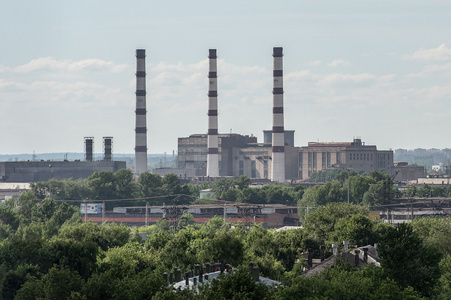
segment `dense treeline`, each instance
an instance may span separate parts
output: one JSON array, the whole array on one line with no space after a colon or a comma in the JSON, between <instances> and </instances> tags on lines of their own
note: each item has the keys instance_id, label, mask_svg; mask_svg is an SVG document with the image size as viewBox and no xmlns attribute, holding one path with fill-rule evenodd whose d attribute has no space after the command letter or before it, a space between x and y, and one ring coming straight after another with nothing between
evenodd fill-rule
<instances>
[{"instance_id":1,"label":"dense treeline","mask_svg":"<svg viewBox=\"0 0 451 300\"><path fill-rule=\"evenodd\" d=\"M260 227L225 223L222 218L214 218L204 225L194 225L188 213L179 219L176 231L170 230L168 222L164 219L149 227L129 228L123 225L84 223L77 208L64 202L58 203L51 199L38 200L31 191L19 197L18 201L10 200L0 206L0 290L3 299L239 299L322 299L326 298L355 299L419 299L423 297L447 299L451 291L451 276L450 244L451 223L450 219L422 219L397 228L368 219L368 207L343 203L332 203L314 210L306 217L303 228L278 232ZM317 276L309 277L300 276L304 263L299 254L309 248L318 250L320 245L326 245L327 254L331 254L331 243L341 243L345 239L356 245L379 243L381 267L367 266L358 269L344 261L338 260L334 267ZM197 295L191 291L175 291L166 285L162 275L176 267L186 271L195 263L220 262L238 267L238 271L201 289ZM269 287L252 281L247 266L249 261L256 262L262 275L283 282L280 287ZM143 241L137 232L147 232L147 240Z\"/></svg>"},{"instance_id":2,"label":"dense treeline","mask_svg":"<svg viewBox=\"0 0 451 300\"><path fill-rule=\"evenodd\" d=\"M165 202L167 203L176 197L179 204L210 203L217 199L225 200L233 202L257 204L275 204L298 205L302 221L308 210L332 202L347 202L349 197L350 203L372 206L378 206L388 204L393 199L401 197L451 197L451 187L427 186L417 187L413 186L402 192L398 190L389 174L379 171L373 171L368 174L353 170L345 171L336 169L314 172L311 177L312 181L325 182L323 184L308 188L298 185L293 186L275 183L258 188L249 187L250 178L243 176L235 179L231 178L222 178L211 183L205 182L199 185L183 184L175 174L168 174L163 177L146 172L135 179L131 170L123 169L116 172L106 171L96 172L87 179L71 180L59 180L53 179L46 182L39 182L31 184L32 190L37 199L43 199L50 196L56 200L117 200L106 204L108 209L114 206L125 206L124 200L128 200L127 205L160 205ZM211 188L215 195L199 200L199 190Z\"/></svg>"},{"instance_id":3,"label":"dense treeline","mask_svg":"<svg viewBox=\"0 0 451 300\"><path fill-rule=\"evenodd\" d=\"M451 189L426 186L409 188L402 194L397 190L388 174L377 171L366 174L360 172L332 170L315 173L316 179L327 183L309 188L276 184L267 185L262 188L249 188L249 178L242 176L236 179L226 178L200 185L181 184L179 178L173 174L162 177L149 173L144 173L134 180L131 170L121 170L115 173L107 171L97 172L85 180L53 180L32 184L32 191L21 195L17 201L9 200L0 206L0 290L3 299L213 299L294 299L352 298L357 299L419 299L426 296L435 299L447 299L451 293L451 221L447 219L421 219L397 228L368 218L369 207L383 205L397 197L422 197L451 196ZM153 226L132 229L118 224L105 224L83 223L78 209L63 200L116 200L107 204L111 206L125 205L123 200L127 199L127 205L157 205L174 198L175 194L180 204L198 203L221 199L237 202L266 204L277 203L297 205L303 228L279 232L259 227L225 223L220 217L202 225L196 225L191 214L183 213L176 226L163 219ZM341 243L344 239L357 246L379 243L381 268L366 266L358 269L339 259L334 267L317 276L310 277L300 276L305 265L299 253L311 247L318 258L320 245L326 245L327 255L332 254L331 243ZM221 262L238 267L239 271L203 288L196 295L191 291L174 291L164 283L162 274L177 267L187 271L194 263ZM281 287L269 287L254 283L249 275L247 264L253 260L259 267L262 275L283 282ZM205 199L198 199L199 190L211 188L215 195ZM137 232L147 232L147 240L143 242Z\"/></svg>"}]
</instances>

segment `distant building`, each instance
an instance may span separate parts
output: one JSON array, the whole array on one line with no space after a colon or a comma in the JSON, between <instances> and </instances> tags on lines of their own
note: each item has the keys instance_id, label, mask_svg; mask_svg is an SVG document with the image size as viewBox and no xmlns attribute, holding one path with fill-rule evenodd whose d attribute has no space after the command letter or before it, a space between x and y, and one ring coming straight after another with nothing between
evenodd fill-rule
<instances>
[{"instance_id":1,"label":"distant building","mask_svg":"<svg viewBox=\"0 0 451 300\"><path fill-rule=\"evenodd\" d=\"M410 165L406 162L397 162L396 164L395 162L392 170L393 174L397 174L394 179L397 181L409 181L416 180L422 177L424 177L425 171L425 167L423 166Z\"/></svg>"},{"instance_id":2,"label":"distant building","mask_svg":"<svg viewBox=\"0 0 451 300\"><path fill-rule=\"evenodd\" d=\"M440 174L436 172L432 172L434 173L431 173L425 177L417 178L417 182L415 182L419 185L425 185L423 184L432 185L450 185L451 183L451 178L447 175Z\"/></svg>"},{"instance_id":3,"label":"distant building","mask_svg":"<svg viewBox=\"0 0 451 300\"><path fill-rule=\"evenodd\" d=\"M10 183L0 182L0 202L13 198L17 199L22 193L30 190L30 184L28 183L22 183L12 182Z\"/></svg>"}]
</instances>

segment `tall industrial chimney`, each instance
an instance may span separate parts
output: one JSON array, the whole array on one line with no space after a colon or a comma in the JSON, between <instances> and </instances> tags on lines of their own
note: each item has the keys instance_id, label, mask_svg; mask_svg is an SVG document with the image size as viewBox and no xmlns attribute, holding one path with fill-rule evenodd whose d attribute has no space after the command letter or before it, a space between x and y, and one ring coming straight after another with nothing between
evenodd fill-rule
<instances>
[{"instance_id":1,"label":"tall industrial chimney","mask_svg":"<svg viewBox=\"0 0 451 300\"><path fill-rule=\"evenodd\" d=\"M84 138L85 142L85 160L88 161L93 161L93 156L94 138L92 137L86 137Z\"/></svg>"},{"instance_id":2,"label":"tall industrial chimney","mask_svg":"<svg viewBox=\"0 0 451 300\"><path fill-rule=\"evenodd\" d=\"M285 182L285 163L284 130L283 101L283 47L274 47L273 50L274 63L273 76L273 116L272 139L272 159L271 180L278 182Z\"/></svg>"},{"instance_id":3,"label":"tall industrial chimney","mask_svg":"<svg viewBox=\"0 0 451 300\"><path fill-rule=\"evenodd\" d=\"M209 75L208 73L209 85L208 98L209 102L208 109L208 130L207 153L207 176L214 177L219 177L219 165L218 142L218 116L217 89L217 62L216 49L209 49Z\"/></svg>"},{"instance_id":4,"label":"tall industrial chimney","mask_svg":"<svg viewBox=\"0 0 451 300\"><path fill-rule=\"evenodd\" d=\"M103 137L104 156L104 161L112 161L112 142L113 138L111 137Z\"/></svg>"},{"instance_id":5,"label":"tall industrial chimney","mask_svg":"<svg viewBox=\"0 0 451 300\"><path fill-rule=\"evenodd\" d=\"M137 63L136 82L136 109L135 146L135 174L138 175L142 173L147 171L147 138L146 115L147 112L146 107L146 83L145 60L145 49L137 49L136 52Z\"/></svg>"}]
</instances>

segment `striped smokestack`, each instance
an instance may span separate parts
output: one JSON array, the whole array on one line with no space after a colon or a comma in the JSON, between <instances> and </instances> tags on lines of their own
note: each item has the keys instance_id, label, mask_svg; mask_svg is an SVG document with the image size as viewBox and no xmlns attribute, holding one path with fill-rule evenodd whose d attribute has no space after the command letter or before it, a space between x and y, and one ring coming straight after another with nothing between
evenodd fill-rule
<instances>
[{"instance_id":1,"label":"striped smokestack","mask_svg":"<svg viewBox=\"0 0 451 300\"><path fill-rule=\"evenodd\" d=\"M272 159L271 180L278 182L285 182L285 166L284 131L283 102L283 47L274 47L273 50L274 63L273 78L273 116L272 139Z\"/></svg>"},{"instance_id":2,"label":"striped smokestack","mask_svg":"<svg viewBox=\"0 0 451 300\"><path fill-rule=\"evenodd\" d=\"M209 103L208 108L208 129L207 162L207 176L214 177L219 177L219 165L218 142L218 118L217 89L217 62L216 49L209 49L209 72L208 76L209 84L208 98Z\"/></svg>"},{"instance_id":3,"label":"striped smokestack","mask_svg":"<svg viewBox=\"0 0 451 300\"><path fill-rule=\"evenodd\" d=\"M136 109L135 146L135 174L138 175L142 173L147 171L147 138L146 115L147 112L146 107L146 83L145 60L145 49L137 49L136 52L137 63L136 82Z\"/></svg>"}]
</instances>

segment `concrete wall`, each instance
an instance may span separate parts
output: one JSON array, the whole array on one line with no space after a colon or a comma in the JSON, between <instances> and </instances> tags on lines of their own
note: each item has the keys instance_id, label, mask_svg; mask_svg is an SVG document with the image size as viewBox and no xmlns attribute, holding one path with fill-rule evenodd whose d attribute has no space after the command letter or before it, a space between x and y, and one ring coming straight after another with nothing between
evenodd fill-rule
<instances>
[{"instance_id":1,"label":"concrete wall","mask_svg":"<svg viewBox=\"0 0 451 300\"><path fill-rule=\"evenodd\" d=\"M46 181L52 178L60 180L72 178L73 179L87 178L88 177L97 171L110 171L114 172L120 169L126 169L126 162L120 161L75 161L71 162L67 161L42 161L40 162L0 162L0 181L7 182L31 182Z\"/></svg>"}]
</instances>

